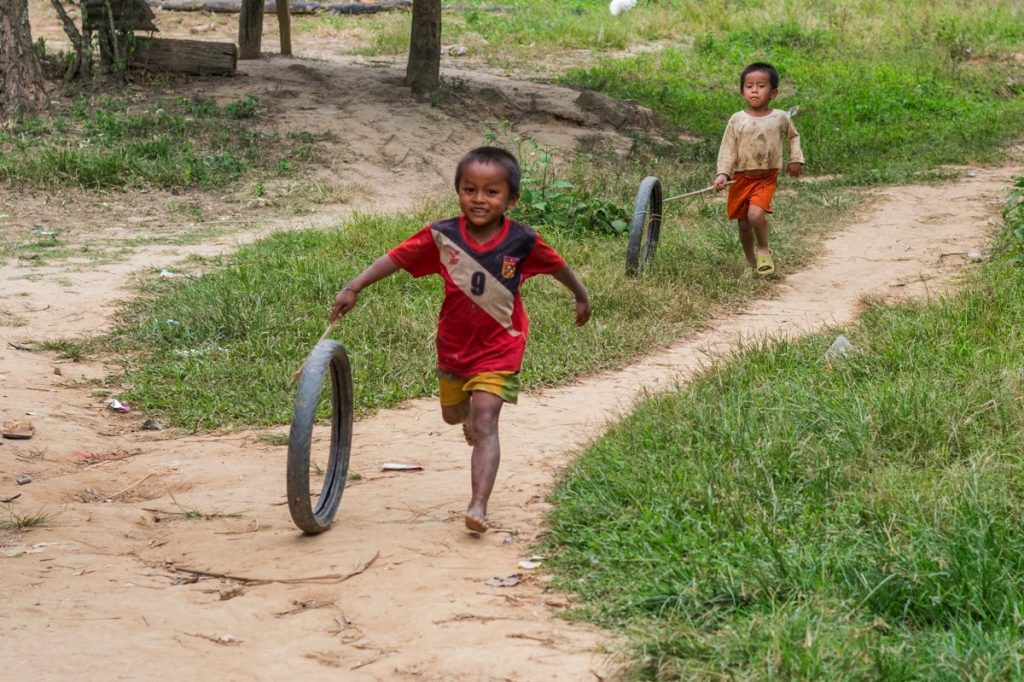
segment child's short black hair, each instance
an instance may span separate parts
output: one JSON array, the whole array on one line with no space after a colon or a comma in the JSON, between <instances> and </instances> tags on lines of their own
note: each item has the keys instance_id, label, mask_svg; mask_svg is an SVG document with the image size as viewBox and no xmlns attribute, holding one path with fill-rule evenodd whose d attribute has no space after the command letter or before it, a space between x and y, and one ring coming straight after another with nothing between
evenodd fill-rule
<instances>
[{"instance_id":1,"label":"child's short black hair","mask_svg":"<svg viewBox=\"0 0 1024 682\"><path fill-rule=\"evenodd\" d=\"M761 71L766 72L769 76L771 86L773 90L778 88L779 80L779 75L777 71L771 64L760 62L755 62L747 66L741 74L739 82L741 92L742 92L746 76L754 72Z\"/></svg>"},{"instance_id":2,"label":"child's short black hair","mask_svg":"<svg viewBox=\"0 0 1024 682\"><path fill-rule=\"evenodd\" d=\"M488 146L482 146L471 150L464 155L457 164L455 175L455 187L458 192L464 168L471 163L493 164L503 167L506 172L506 181L509 187L511 197L519 196L521 180L521 171L517 160L513 154L501 148Z\"/></svg>"}]
</instances>

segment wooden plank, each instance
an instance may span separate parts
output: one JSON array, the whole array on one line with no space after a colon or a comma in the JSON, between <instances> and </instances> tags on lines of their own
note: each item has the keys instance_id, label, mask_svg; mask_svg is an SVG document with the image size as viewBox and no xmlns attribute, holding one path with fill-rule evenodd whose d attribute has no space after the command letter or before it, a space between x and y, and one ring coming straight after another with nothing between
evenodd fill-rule
<instances>
[{"instance_id":1,"label":"wooden plank","mask_svg":"<svg viewBox=\"0 0 1024 682\"><path fill-rule=\"evenodd\" d=\"M234 43L191 40L148 38L136 39L135 49L129 59L130 66L153 71L163 71L201 75L234 75L237 67L238 52Z\"/></svg>"}]
</instances>

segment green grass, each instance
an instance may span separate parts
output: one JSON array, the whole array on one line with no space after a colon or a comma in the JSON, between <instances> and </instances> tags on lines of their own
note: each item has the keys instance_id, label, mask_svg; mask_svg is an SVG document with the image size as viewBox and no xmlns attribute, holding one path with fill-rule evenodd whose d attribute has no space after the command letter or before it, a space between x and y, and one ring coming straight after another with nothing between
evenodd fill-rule
<instances>
[{"instance_id":1,"label":"green grass","mask_svg":"<svg viewBox=\"0 0 1024 682\"><path fill-rule=\"evenodd\" d=\"M564 81L648 105L667 120L702 137L706 141L691 151L691 159L713 161L726 119L744 106L738 92L738 73L750 61L770 61L782 74L781 95L772 105L780 108L801 107L796 122L802 136L809 173L842 174L850 185L907 181L921 171L946 164L995 160L1008 139L1019 134L1024 122L1020 96L1024 89L1024 66L1012 58L1014 48L997 42L979 44L992 54L984 59L958 59L941 33L928 33L923 26L869 45L861 33L845 31L834 24L808 25L780 16L754 28L744 21L699 31L692 46L676 47L624 59L610 59L595 66L566 73ZM979 11L979 15L1011 15L1024 26L1024 12L1003 3L999 8Z\"/></svg>"},{"instance_id":2,"label":"green grass","mask_svg":"<svg viewBox=\"0 0 1024 682\"><path fill-rule=\"evenodd\" d=\"M215 188L235 183L253 169L290 170L293 160L308 155L309 144L289 137L288 143L261 135L254 127L259 117L258 101L250 95L220 107L214 100L200 96L175 98L139 104L117 98L79 98L69 107L46 118L23 119L0 131L0 181L28 186L73 186L96 189L156 187L166 189Z\"/></svg>"},{"instance_id":3,"label":"green grass","mask_svg":"<svg viewBox=\"0 0 1024 682\"><path fill-rule=\"evenodd\" d=\"M1020 679L1024 648L1019 634L1024 602L1024 474L1024 335L1024 279L1020 265L1007 256L1019 251L1024 220L1018 209L994 261L975 275L964 293L949 299L869 309L859 324L843 330L856 350L832 364L822 358L834 334L757 347L695 379L687 389L649 399L574 462L557 489L546 550L559 586L579 594L578 616L629 633L630 675L639 679L735 678L772 679Z\"/></svg>"},{"instance_id":4,"label":"green grass","mask_svg":"<svg viewBox=\"0 0 1024 682\"><path fill-rule=\"evenodd\" d=\"M203 277L148 282L145 296L128 304L109 343L129 359L123 376L112 380L132 386L123 397L148 414L191 429L288 423L293 392L287 381L324 329L329 306L340 286L385 251L428 221L457 211L453 204L427 207L422 215L405 217L359 216L333 230L283 232L242 248L235 254L208 262ZM554 385L591 372L620 365L698 324L716 309L745 300L771 285L763 281L740 280L741 262L732 226L726 223L719 207L696 204L667 219L657 256L644 279L626 277L623 240L547 230L544 237L562 252L590 289L596 318L585 328L574 328L571 295L549 277L535 278L524 287L524 300L531 319L531 334L524 370L526 387ZM357 408L361 413L435 391L433 335L441 297L438 278L413 279L401 272L361 293L359 305L333 333L349 350L354 365ZM808 185L781 199L776 227L780 236L779 260L795 268L812 252L808 242L831 223L845 204L825 190ZM75 343L63 352L80 352L82 347Z\"/></svg>"}]
</instances>

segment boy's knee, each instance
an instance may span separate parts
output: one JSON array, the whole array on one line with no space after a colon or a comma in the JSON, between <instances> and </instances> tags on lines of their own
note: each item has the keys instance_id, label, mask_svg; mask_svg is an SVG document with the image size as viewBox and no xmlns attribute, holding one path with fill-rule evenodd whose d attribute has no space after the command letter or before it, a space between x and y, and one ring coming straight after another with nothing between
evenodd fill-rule
<instances>
[{"instance_id":1,"label":"boy's knee","mask_svg":"<svg viewBox=\"0 0 1024 682\"><path fill-rule=\"evenodd\" d=\"M483 411L472 413L471 418L472 428L475 433L481 435L493 433L497 432L498 424L498 412Z\"/></svg>"},{"instance_id":2,"label":"boy's knee","mask_svg":"<svg viewBox=\"0 0 1024 682\"><path fill-rule=\"evenodd\" d=\"M442 418L447 424L454 425L465 422L469 414L469 399L454 405L442 406Z\"/></svg>"}]
</instances>

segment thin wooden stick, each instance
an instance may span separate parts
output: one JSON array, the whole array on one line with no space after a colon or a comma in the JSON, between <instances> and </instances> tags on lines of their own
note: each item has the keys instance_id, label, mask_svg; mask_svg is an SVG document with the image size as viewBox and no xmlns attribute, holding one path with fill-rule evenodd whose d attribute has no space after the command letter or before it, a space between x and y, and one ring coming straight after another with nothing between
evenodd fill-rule
<instances>
[{"instance_id":1,"label":"thin wooden stick","mask_svg":"<svg viewBox=\"0 0 1024 682\"><path fill-rule=\"evenodd\" d=\"M325 330L317 342L318 343L328 337L338 320L329 323ZM292 375L289 383L293 383L297 380L305 366L306 361L304 359L302 363Z\"/></svg>"},{"instance_id":2,"label":"thin wooden stick","mask_svg":"<svg viewBox=\"0 0 1024 682\"><path fill-rule=\"evenodd\" d=\"M347 574L332 574L295 578L254 578L219 572L207 571L180 566L167 562L164 567L177 572L187 573L200 577L207 577L225 579L252 585L264 585L273 583L284 584L300 584L304 583L325 584L334 584L343 582L366 571L380 556L379 550L373 557L355 570Z\"/></svg>"},{"instance_id":3,"label":"thin wooden stick","mask_svg":"<svg viewBox=\"0 0 1024 682\"><path fill-rule=\"evenodd\" d=\"M715 189L714 184L705 188L698 190L675 196L664 199L663 203L696 195L705 193ZM728 181L723 187L731 185L735 181Z\"/></svg>"},{"instance_id":4,"label":"thin wooden stick","mask_svg":"<svg viewBox=\"0 0 1024 682\"><path fill-rule=\"evenodd\" d=\"M134 483L120 491L112 495L106 496L101 499L108 500L113 500L143 482L154 474L151 472L146 475Z\"/></svg>"}]
</instances>

